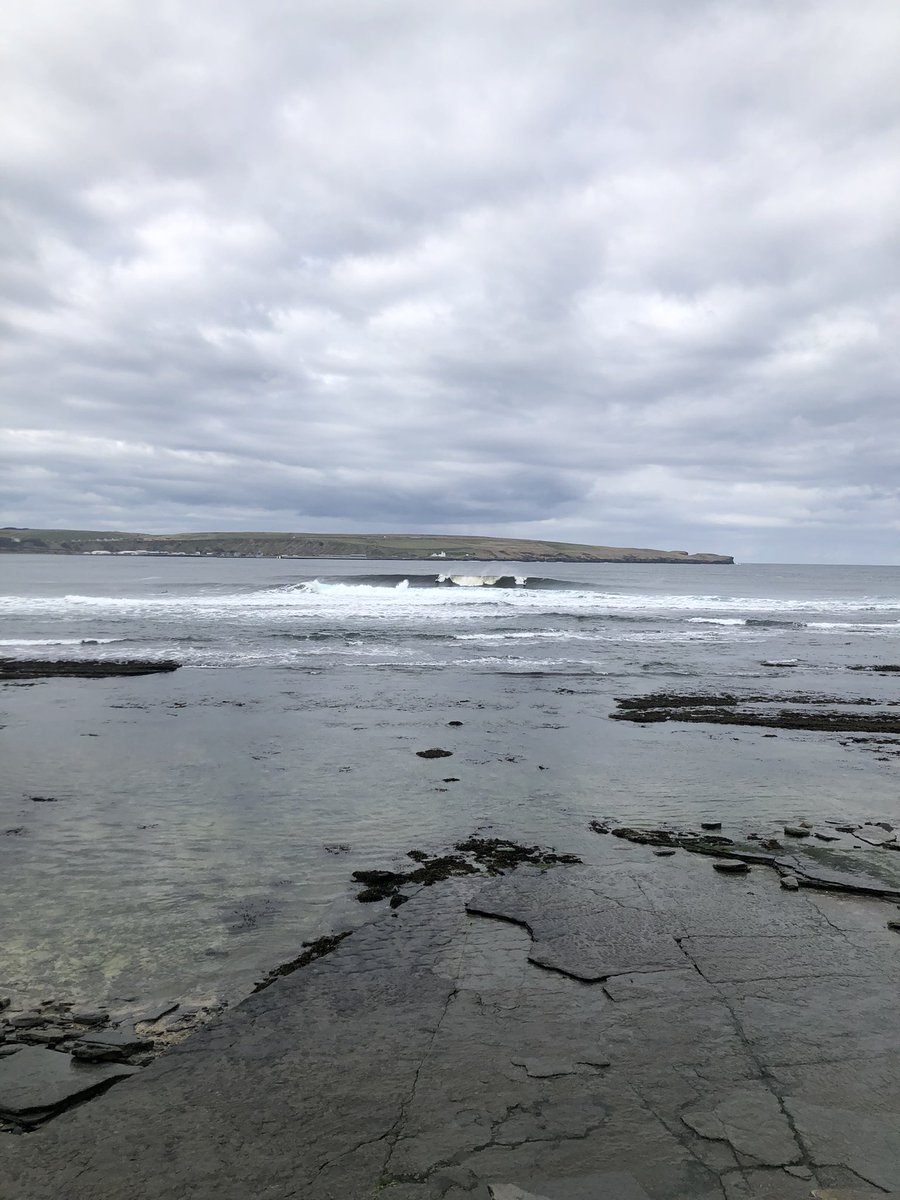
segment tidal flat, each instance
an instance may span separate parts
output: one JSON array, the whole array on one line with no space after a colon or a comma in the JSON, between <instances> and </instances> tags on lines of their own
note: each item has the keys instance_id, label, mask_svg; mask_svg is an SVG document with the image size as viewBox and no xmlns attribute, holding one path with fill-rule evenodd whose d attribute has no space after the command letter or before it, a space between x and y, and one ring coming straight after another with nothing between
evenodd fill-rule
<instances>
[{"instance_id":1,"label":"tidal flat","mask_svg":"<svg viewBox=\"0 0 900 1200\"><path fill-rule=\"evenodd\" d=\"M475 832L561 848L587 858L597 851L587 825L599 815L626 825L688 824L709 818L742 819L768 829L798 818L839 821L890 820L897 805L894 750L818 733L699 727L674 723L640 726L608 719L617 711L610 682L586 677L375 671L354 679L288 668L207 670L184 668L175 674L136 679L60 680L7 686L2 694L6 772L0 833L0 894L6 935L0 968L1 987L23 1007L51 996L90 1004L233 1003L276 963L295 954L300 942L364 920L350 885L353 870L392 869L412 845L434 853ZM437 747L450 751L448 758L424 759L417 752Z\"/></svg>"}]
</instances>

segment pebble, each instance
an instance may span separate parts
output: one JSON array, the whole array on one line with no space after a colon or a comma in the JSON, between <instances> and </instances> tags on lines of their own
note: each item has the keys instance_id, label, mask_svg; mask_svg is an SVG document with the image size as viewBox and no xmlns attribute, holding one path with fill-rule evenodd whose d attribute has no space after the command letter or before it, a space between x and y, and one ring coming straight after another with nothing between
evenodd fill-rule
<instances>
[{"instance_id":1,"label":"pebble","mask_svg":"<svg viewBox=\"0 0 900 1200\"><path fill-rule=\"evenodd\" d=\"M750 865L740 860L735 860L727 859L725 860L715 861L713 864L715 870L724 873L742 874L750 871Z\"/></svg>"},{"instance_id":2,"label":"pebble","mask_svg":"<svg viewBox=\"0 0 900 1200\"><path fill-rule=\"evenodd\" d=\"M721 830L723 824L719 821L706 821L701 823L701 829L710 831Z\"/></svg>"},{"instance_id":3,"label":"pebble","mask_svg":"<svg viewBox=\"0 0 900 1200\"><path fill-rule=\"evenodd\" d=\"M799 890L799 882L795 876L791 875L785 875L780 878L781 887L786 890L793 891Z\"/></svg>"},{"instance_id":4,"label":"pebble","mask_svg":"<svg viewBox=\"0 0 900 1200\"><path fill-rule=\"evenodd\" d=\"M887 923L887 928L895 931L900 932L900 920L889 920Z\"/></svg>"},{"instance_id":5,"label":"pebble","mask_svg":"<svg viewBox=\"0 0 900 1200\"><path fill-rule=\"evenodd\" d=\"M0 1045L0 1057L5 1057L16 1053L23 1048L21 1044L7 1044L5 1045Z\"/></svg>"},{"instance_id":6,"label":"pebble","mask_svg":"<svg viewBox=\"0 0 900 1200\"><path fill-rule=\"evenodd\" d=\"M790 836L800 838L808 837L810 834L810 829L803 826L796 825L792 825L788 826L784 826L784 834Z\"/></svg>"},{"instance_id":7,"label":"pebble","mask_svg":"<svg viewBox=\"0 0 900 1200\"><path fill-rule=\"evenodd\" d=\"M661 848L653 851L654 855L658 857L667 857L675 855L676 851L670 848Z\"/></svg>"},{"instance_id":8,"label":"pebble","mask_svg":"<svg viewBox=\"0 0 900 1200\"><path fill-rule=\"evenodd\" d=\"M0 1012L10 1007L11 1003L11 998L7 996L0 996Z\"/></svg>"}]
</instances>

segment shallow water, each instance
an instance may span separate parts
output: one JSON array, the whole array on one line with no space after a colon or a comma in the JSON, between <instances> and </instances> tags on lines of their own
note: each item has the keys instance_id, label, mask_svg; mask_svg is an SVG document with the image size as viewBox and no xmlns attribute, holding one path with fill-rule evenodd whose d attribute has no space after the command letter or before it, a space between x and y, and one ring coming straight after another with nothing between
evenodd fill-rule
<instances>
[{"instance_id":1,"label":"shallow water","mask_svg":"<svg viewBox=\"0 0 900 1200\"><path fill-rule=\"evenodd\" d=\"M101 680L58 680L0 688L0 915L5 935L0 957L0 987L24 1001L54 995L92 1000L240 996L273 964L296 953L300 941L370 916L348 886L353 868L393 865L410 848L438 849L480 828L597 858L610 850L586 826L597 815L631 823L689 823L708 818L772 824L797 817L889 819L898 815L897 762L821 734L676 724L643 727L607 719L616 697L660 689L807 692L895 699L900 680L848 671L849 665L900 661L900 569L536 564L450 564L23 556L0 559L2 654L23 657L173 657L187 664L173 675ZM498 575L513 577L507 587L437 585L437 575ZM451 758L422 761L414 752L434 745L454 751Z\"/></svg>"}]
</instances>

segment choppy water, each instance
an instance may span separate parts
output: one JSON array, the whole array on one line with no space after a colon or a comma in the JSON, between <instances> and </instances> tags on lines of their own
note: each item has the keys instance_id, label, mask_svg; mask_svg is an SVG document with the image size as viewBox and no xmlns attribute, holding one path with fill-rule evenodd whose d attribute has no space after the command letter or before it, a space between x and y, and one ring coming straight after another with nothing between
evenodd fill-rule
<instances>
[{"instance_id":1,"label":"choppy water","mask_svg":"<svg viewBox=\"0 0 900 1200\"><path fill-rule=\"evenodd\" d=\"M177 674L120 680L60 680L0 689L0 916L6 936L0 954L0 990L85 997L238 995L268 966L295 953L299 941L368 915L347 890L352 868L392 863L413 845L435 850L479 827L596 856L600 840L584 831L591 816L684 823L710 815L772 822L799 815L882 817L898 812L896 765L822 735L669 725L645 728L607 720L615 697L663 688L811 692L893 699L900 681L848 671L851 665L900 661L900 568L401 563L22 556L0 558L0 656L176 658L186 665ZM452 758L423 762L413 751L437 744L453 751Z\"/></svg>"}]
</instances>

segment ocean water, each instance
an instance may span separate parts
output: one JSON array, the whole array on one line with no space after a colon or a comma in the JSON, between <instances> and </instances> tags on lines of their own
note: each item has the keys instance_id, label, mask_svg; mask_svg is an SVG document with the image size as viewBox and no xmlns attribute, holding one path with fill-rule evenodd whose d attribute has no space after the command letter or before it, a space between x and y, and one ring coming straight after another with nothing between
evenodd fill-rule
<instances>
[{"instance_id":1,"label":"ocean water","mask_svg":"<svg viewBox=\"0 0 900 1200\"><path fill-rule=\"evenodd\" d=\"M850 670L851 666L900 662L900 568L440 563L19 556L0 558L0 656L16 657L176 659L184 665L175 674L109 680L54 680L0 687L0 988L26 1001L50 996L106 1002L240 996L272 965L297 953L300 942L373 915L353 897L351 870L400 863L408 849L440 850L476 830L596 856L630 851L588 831L591 818L682 825L710 818L760 828L786 820L899 817L898 760L828 734L675 724L643 726L609 720L616 698L658 690L817 693L887 703L896 700L899 680ZM414 751L437 745L452 757L423 761Z\"/></svg>"}]
</instances>

